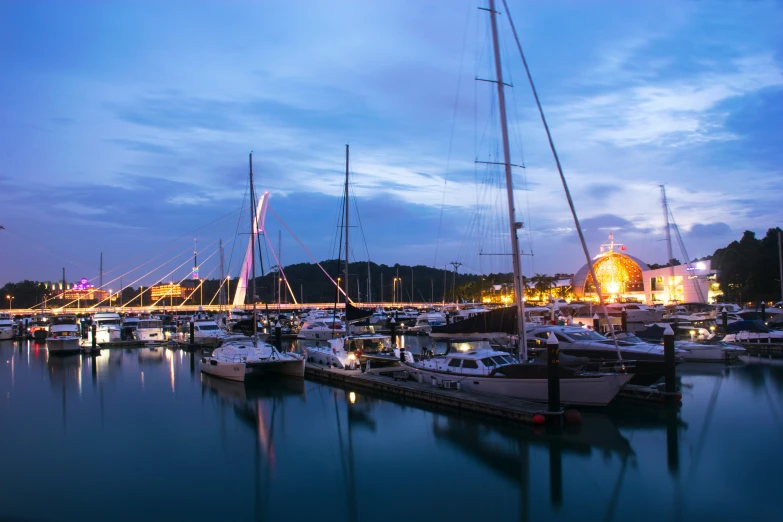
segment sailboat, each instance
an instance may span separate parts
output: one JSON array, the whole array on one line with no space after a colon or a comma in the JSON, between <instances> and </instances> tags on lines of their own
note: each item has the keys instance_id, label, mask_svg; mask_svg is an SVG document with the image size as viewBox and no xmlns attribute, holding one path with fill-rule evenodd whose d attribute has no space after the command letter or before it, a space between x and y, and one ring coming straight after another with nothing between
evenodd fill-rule
<instances>
[{"instance_id":1,"label":"sailboat","mask_svg":"<svg viewBox=\"0 0 783 522\"><path fill-rule=\"evenodd\" d=\"M342 369L355 369L366 365L369 360L374 367L380 366L399 365L400 357L400 350L392 346L391 336L375 333L371 325L362 333L347 333L350 322L368 318L372 315L372 311L362 310L352 305L348 296L349 282L348 264L349 240L348 228L349 218L349 146L346 144L345 175L345 192L344 196L345 206L344 224L345 232L345 269L344 278L345 284L344 297L346 328L340 329L330 328L331 336L327 337L327 346L306 347L305 352L308 361ZM405 351L404 356L406 361L413 362L413 356L409 351ZM302 339L302 333L308 330L308 323L304 324L299 334ZM335 335L339 331L345 335Z\"/></svg>"},{"instance_id":2,"label":"sailboat","mask_svg":"<svg viewBox=\"0 0 783 522\"><path fill-rule=\"evenodd\" d=\"M227 341L213 351L212 356L201 358L201 372L231 380L244 382L249 375L255 376L259 375L274 374L303 378L305 362L303 355L290 352L279 352L275 346L259 339L258 322L253 319L253 336ZM255 208L255 196L253 183L252 152L249 159L250 170L251 230L250 266L252 274L253 318L256 318L256 307L255 244L258 233L258 215Z\"/></svg>"},{"instance_id":3,"label":"sailboat","mask_svg":"<svg viewBox=\"0 0 783 522\"><path fill-rule=\"evenodd\" d=\"M522 225L516 221L515 213L503 76L500 59L495 1L489 0L488 12L490 17L499 112L503 145L506 189L513 269L513 280L516 317L516 346L514 350L502 351L492 348L487 341L464 343L453 352L449 350L445 355L404 364L419 382L431 383L436 386L488 393L535 401L547 401L548 395L547 366L528 361L524 317L524 307L517 231ZM600 406L608 404L631 378L630 374L618 373L584 372L560 367L561 402L568 404Z\"/></svg>"}]
</instances>

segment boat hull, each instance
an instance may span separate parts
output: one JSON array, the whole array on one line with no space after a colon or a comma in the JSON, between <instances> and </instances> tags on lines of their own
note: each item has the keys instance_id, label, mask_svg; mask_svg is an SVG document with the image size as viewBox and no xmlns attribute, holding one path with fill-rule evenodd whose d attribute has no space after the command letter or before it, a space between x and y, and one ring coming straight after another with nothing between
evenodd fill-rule
<instances>
[{"instance_id":1,"label":"boat hull","mask_svg":"<svg viewBox=\"0 0 783 522\"><path fill-rule=\"evenodd\" d=\"M233 362L221 361L209 358L202 358L200 368L201 372L217 377L234 381L244 382L246 377L246 365L242 362Z\"/></svg>"},{"instance_id":2,"label":"boat hull","mask_svg":"<svg viewBox=\"0 0 783 522\"><path fill-rule=\"evenodd\" d=\"M304 358L288 358L278 360L266 361L262 363L247 363L246 379L247 378L272 374L293 377L303 378L305 371L305 362Z\"/></svg>"},{"instance_id":3,"label":"boat hull","mask_svg":"<svg viewBox=\"0 0 783 522\"><path fill-rule=\"evenodd\" d=\"M47 348L50 353L72 353L81 351L80 341L80 337L76 336L71 337L49 338L46 339Z\"/></svg>"},{"instance_id":4,"label":"boat hull","mask_svg":"<svg viewBox=\"0 0 783 522\"><path fill-rule=\"evenodd\" d=\"M413 365L406 365L407 370L420 382L442 387L450 387L452 383L458 383L461 390L470 392L497 395L538 402L548 402L548 380L544 378L528 378L524 379L460 374L423 369ZM560 378L560 387L561 403L573 405L592 406L606 406L619 392L622 387L632 378L632 374L601 374L594 377Z\"/></svg>"}]
</instances>

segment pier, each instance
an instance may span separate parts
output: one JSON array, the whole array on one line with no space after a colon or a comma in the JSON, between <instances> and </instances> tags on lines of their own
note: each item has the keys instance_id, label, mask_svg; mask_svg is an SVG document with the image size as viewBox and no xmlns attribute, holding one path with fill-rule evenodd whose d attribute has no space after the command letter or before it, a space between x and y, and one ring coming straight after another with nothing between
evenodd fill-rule
<instances>
[{"instance_id":1,"label":"pier","mask_svg":"<svg viewBox=\"0 0 783 522\"><path fill-rule=\"evenodd\" d=\"M407 372L399 366L366 371L356 370L345 370L328 368L308 361L305 368L305 376L309 379L343 387L352 387L370 390L385 395L430 404L463 412L468 412L503 419L509 421L530 424L542 424L547 416L563 417L563 412L549 413L545 404L498 396L464 392L460 390L446 389L408 380Z\"/></svg>"}]
</instances>

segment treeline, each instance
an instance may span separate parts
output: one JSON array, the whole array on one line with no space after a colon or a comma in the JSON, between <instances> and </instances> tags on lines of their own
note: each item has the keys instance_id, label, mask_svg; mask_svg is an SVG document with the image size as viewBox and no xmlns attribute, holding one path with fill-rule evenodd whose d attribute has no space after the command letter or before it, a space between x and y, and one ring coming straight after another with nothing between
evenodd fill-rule
<instances>
[{"instance_id":1,"label":"treeline","mask_svg":"<svg viewBox=\"0 0 783 522\"><path fill-rule=\"evenodd\" d=\"M762 239L757 239L754 232L745 231L740 241L734 241L727 246L716 250L712 256L712 267L719 271L717 277L726 302L763 301L781 301L780 268L778 238L781 228L770 228Z\"/></svg>"}]
</instances>

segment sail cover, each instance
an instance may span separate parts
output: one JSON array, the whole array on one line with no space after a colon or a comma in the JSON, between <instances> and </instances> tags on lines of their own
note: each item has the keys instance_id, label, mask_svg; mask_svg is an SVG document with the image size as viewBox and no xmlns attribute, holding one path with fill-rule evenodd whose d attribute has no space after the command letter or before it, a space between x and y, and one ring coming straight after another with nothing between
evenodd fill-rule
<instances>
[{"instance_id":1,"label":"sail cover","mask_svg":"<svg viewBox=\"0 0 783 522\"><path fill-rule=\"evenodd\" d=\"M369 317L373 315L373 310L359 308L355 306L350 303L346 303L346 309L345 313L347 322L351 322L360 320Z\"/></svg>"},{"instance_id":2,"label":"sail cover","mask_svg":"<svg viewBox=\"0 0 783 522\"><path fill-rule=\"evenodd\" d=\"M470 334L503 333L510 335L517 335L516 316L516 307L505 307L482 313L478 313L472 317L446 325L432 327L432 334Z\"/></svg>"}]
</instances>

